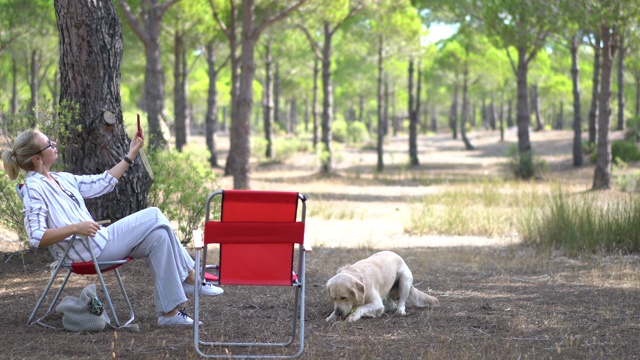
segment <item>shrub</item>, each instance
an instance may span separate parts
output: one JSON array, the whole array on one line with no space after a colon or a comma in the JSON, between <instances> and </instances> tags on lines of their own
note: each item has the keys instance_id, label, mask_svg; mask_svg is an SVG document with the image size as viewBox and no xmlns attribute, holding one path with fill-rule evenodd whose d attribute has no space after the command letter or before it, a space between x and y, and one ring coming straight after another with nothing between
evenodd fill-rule
<instances>
[{"instance_id":1,"label":"shrub","mask_svg":"<svg viewBox=\"0 0 640 360\"><path fill-rule=\"evenodd\" d=\"M334 121L332 127L332 137L336 142L352 144L358 144L367 141L369 138L369 134L366 125L360 121L356 121L349 123L342 119L337 119L339 120Z\"/></svg>"},{"instance_id":2,"label":"shrub","mask_svg":"<svg viewBox=\"0 0 640 360\"><path fill-rule=\"evenodd\" d=\"M619 159L626 162L632 161L636 161L640 160L640 150L634 141L624 141L620 140L618 141L613 141L611 144L611 154L613 160ZM591 154L590 159L591 163L595 163L597 158L597 150Z\"/></svg>"},{"instance_id":3,"label":"shrub","mask_svg":"<svg viewBox=\"0 0 640 360\"><path fill-rule=\"evenodd\" d=\"M148 205L160 208L167 217L177 225L177 234L185 245L192 240L192 230L202 228L204 224L205 210L204 206L209 193L219 189L216 176L209 168L204 166L202 162L193 161L192 155L187 152L182 153L173 150L169 151L155 151L150 156L150 162L155 175L154 182L148 192Z\"/></svg>"},{"instance_id":4,"label":"shrub","mask_svg":"<svg viewBox=\"0 0 640 360\"><path fill-rule=\"evenodd\" d=\"M516 178L525 179L540 177L548 172L548 166L545 160L535 156L530 152L521 155L516 146L515 145L510 147L507 153L509 158L509 160L505 166L508 172L512 173Z\"/></svg>"}]
</instances>

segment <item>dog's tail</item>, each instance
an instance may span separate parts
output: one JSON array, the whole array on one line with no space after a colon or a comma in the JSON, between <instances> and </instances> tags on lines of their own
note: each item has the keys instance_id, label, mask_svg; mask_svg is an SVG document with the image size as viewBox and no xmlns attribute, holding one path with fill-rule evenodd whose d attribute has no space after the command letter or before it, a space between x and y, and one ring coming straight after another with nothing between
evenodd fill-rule
<instances>
[{"instance_id":1,"label":"dog's tail","mask_svg":"<svg viewBox=\"0 0 640 360\"><path fill-rule=\"evenodd\" d=\"M414 306L421 307L426 307L428 306L432 307L440 305L438 299L423 292L419 290L412 286L409 295L408 299L412 302Z\"/></svg>"}]
</instances>

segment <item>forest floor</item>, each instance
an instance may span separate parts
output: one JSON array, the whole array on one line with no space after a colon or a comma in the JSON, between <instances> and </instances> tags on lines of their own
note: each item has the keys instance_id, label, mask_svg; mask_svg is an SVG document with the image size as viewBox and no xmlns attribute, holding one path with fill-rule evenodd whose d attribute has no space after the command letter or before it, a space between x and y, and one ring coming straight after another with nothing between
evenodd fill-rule
<instances>
[{"instance_id":1,"label":"forest floor","mask_svg":"<svg viewBox=\"0 0 640 360\"><path fill-rule=\"evenodd\" d=\"M503 167L508 149L517 143L517 133L510 129L502 142L498 132L474 132L468 135L476 150L464 151L462 142L444 134L418 138L420 166L407 169L407 137L389 137L385 144L384 173L376 173L376 150L335 148L335 175L319 176L319 164L316 155L299 155L283 164L254 164L250 180L252 189L284 189L307 194L308 215L305 236L314 248L307 256L307 278L304 359L551 359L634 359L640 357L640 307L640 256L636 254L591 255L574 258L541 252L520 243L517 235L504 237L408 235L404 231L412 206L424 196L442 191L452 184L507 175ZM0 276L1 358L14 359L124 358L128 359L195 358L191 328L161 328L156 325L151 278L143 261L135 261L120 269L135 310L140 332L110 330L95 334L79 334L26 325L27 319L47 280L48 253L42 250L21 251L10 235L0 234ZM407 308L407 316L388 313L377 319L364 319L355 323L329 323L324 320L332 310L324 285L340 266L354 262L385 248L401 254L414 274L414 286L440 299L440 306L432 309ZM275 325L287 324L290 314L284 305L291 295L272 288L228 288L224 295L205 300L204 335L213 338L243 336L253 339L283 334ZM575 169L571 163L572 133L568 131L531 133L533 151L547 162L551 173L537 183L546 191L555 183L573 192L589 190L594 170L592 163ZM96 279L79 276L69 285L66 294L78 295L82 288ZM122 308L112 276L107 276L117 308ZM226 159L226 137L219 137L220 159ZM232 188L231 177L220 178L221 188ZM60 315L51 316L48 323L61 327ZM193 312L193 300L187 304L187 312ZM638 167L632 163L628 171Z\"/></svg>"}]
</instances>

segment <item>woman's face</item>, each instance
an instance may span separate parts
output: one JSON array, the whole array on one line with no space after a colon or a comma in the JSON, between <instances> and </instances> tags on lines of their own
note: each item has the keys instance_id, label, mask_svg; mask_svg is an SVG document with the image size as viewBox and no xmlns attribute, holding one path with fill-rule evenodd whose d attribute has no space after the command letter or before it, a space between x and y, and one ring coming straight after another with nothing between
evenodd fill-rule
<instances>
[{"instance_id":1,"label":"woman's face","mask_svg":"<svg viewBox=\"0 0 640 360\"><path fill-rule=\"evenodd\" d=\"M42 162L44 166L49 166L58 158L58 154L55 142L50 140L48 137L41 133L36 136L36 141L40 146L40 151L36 155L40 156Z\"/></svg>"}]
</instances>

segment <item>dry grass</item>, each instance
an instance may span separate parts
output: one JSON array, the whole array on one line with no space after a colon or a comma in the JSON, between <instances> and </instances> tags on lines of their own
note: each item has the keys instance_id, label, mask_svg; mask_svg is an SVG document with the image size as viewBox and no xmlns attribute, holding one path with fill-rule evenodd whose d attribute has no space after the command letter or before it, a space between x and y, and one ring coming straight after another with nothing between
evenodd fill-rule
<instances>
[{"instance_id":1,"label":"dry grass","mask_svg":"<svg viewBox=\"0 0 640 360\"><path fill-rule=\"evenodd\" d=\"M404 234L403 228L412 204L426 194L446 190L452 184L497 174L503 151L514 138L500 144L493 136L473 138L478 151L471 153L461 152L461 145L442 136L420 140L422 166L409 171L402 166L405 139L390 140L389 151L397 151L388 163L388 174L374 174L375 153L346 150L337 176L328 178L318 176L307 157L282 165L256 166L251 179L255 189L291 188L309 195L308 237L316 245L308 258L305 359L633 359L639 357L640 311L640 258L637 254L588 256L569 258L523 246L513 239L441 236L411 236ZM157 328L150 276L143 261L136 261L121 269L142 332L111 331L95 334L77 334L26 325L27 318L48 278L45 266L49 261L48 254L41 250L0 257L0 302L2 358L93 359L123 358L128 359L197 358L193 345L191 328ZM403 256L414 274L415 286L437 297L442 305L433 309L408 308L407 317L388 313L377 319L364 319L355 323L328 323L324 320L332 310L324 285L339 267L370 255L382 248L393 250ZM252 339L279 333L268 324L278 321L288 324L291 314L280 305L292 296L273 289L227 289L225 295L206 300L205 333L213 337L245 336ZM585 190L593 173L591 165L575 170L570 165L570 134L554 134L545 139L533 133L533 147L546 150L556 184L560 181L565 189ZM80 278L68 290L75 295L93 278ZM224 178L222 186L229 187L231 179ZM60 319L54 316L50 322L59 326ZM186 309L193 312L191 300Z\"/></svg>"}]
</instances>

